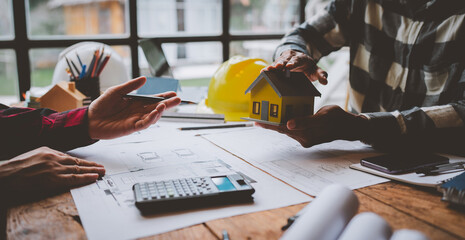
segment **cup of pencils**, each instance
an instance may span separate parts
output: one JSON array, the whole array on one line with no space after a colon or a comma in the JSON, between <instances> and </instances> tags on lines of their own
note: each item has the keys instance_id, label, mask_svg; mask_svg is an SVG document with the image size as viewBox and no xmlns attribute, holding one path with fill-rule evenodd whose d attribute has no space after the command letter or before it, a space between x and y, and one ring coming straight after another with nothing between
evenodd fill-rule
<instances>
[{"instance_id":1,"label":"cup of pencils","mask_svg":"<svg viewBox=\"0 0 465 240\"><path fill-rule=\"evenodd\" d=\"M78 60L79 66L74 63L73 61L68 59L68 57L65 57L68 68L65 69L71 81L75 82L76 87L80 92L94 100L100 96L100 86L99 77L109 60L111 56L110 54L105 54L104 47L100 49L95 50L90 63L88 64L82 62L80 57L77 52L75 53Z\"/></svg>"}]
</instances>

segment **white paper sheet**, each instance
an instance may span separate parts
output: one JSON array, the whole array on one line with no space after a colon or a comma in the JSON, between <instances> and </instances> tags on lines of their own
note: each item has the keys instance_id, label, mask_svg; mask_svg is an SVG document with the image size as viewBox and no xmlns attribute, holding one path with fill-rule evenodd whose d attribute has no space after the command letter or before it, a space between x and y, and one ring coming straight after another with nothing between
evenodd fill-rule
<instances>
[{"instance_id":1,"label":"white paper sheet","mask_svg":"<svg viewBox=\"0 0 465 240\"><path fill-rule=\"evenodd\" d=\"M336 141L329 143L317 145L307 149L302 147L299 143L285 135L269 130L256 127L238 131L210 134L202 136L222 148L234 154L255 166L293 186L315 197L324 187L334 183L342 184L352 189L355 189L388 181L389 180L361 172L350 169L349 166L359 162L361 158L373 155L377 153L367 145L360 142Z\"/></svg>"},{"instance_id":2,"label":"white paper sheet","mask_svg":"<svg viewBox=\"0 0 465 240\"><path fill-rule=\"evenodd\" d=\"M401 229L396 231L395 231L390 240L430 240L430 238L426 236L421 232L415 230L405 229Z\"/></svg>"},{"instance_id":3,"label":"white paper sheet","mask_svg":"<svg viewBox=\"0 0 465 240\"><path fill-rule=\"evenodd\" d=\"M109 141L101 141L93 145L71 151L70 153L105 165L107 172L106 176L95 184L72 190L71 192L80 215L84 228L89 239L130 239L162 233L216 219L242 214L287 206L309 201L311 198L268 175L208 142L200 137L195 137L193 133L181 133L173 128L152 127L148 130L139 133L139 139L133 135L126 138L129 143L125 143L120 139ZM249 204L189 211L146 217L142 216L134 205L134 200L131 188L135 182L141 181L224 174L232 171L241 173L249 179L256 191L253 195L255 203Z\"/></svg>"}]
</instances>

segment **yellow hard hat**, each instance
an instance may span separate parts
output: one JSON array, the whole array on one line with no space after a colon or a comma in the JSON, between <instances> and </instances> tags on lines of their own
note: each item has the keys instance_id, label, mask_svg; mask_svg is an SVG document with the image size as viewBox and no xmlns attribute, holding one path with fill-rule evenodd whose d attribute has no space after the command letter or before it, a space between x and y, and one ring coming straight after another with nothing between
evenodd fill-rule
<instances>
[{"instance_id":1,"label":"yellow hard hat","mask_svg":"<svg viewBox=\"0 0 465 240\"><path fill-rule=\"evenodd\" d=\"M249 102L250 98L249 94L244 94L245 91L259 75L261 70L269 64L265 60L256 58L250 58L242 56L233 56L228 61L224 62L214 74L210 82L208 90L208 96L205 102L206 106L212 109L216 113L225 115L225 121L241 121L240 117L247 117L248 115Z\"/></svg>"}]
</instances>

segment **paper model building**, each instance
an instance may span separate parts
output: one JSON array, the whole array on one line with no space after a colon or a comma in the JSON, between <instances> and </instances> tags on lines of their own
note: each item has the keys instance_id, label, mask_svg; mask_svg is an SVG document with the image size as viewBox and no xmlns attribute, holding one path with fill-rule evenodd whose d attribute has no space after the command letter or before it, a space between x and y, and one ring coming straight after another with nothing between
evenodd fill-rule
<instances>
[{"instance_id":1,"label":"paper model building","mask_svg":"<svg viewBox=\"0 0 465 240\"><path fill-rule=\"evenodd\" d=\"M304 74L300 72L291 72L263 71L258 77L248 88L244 94L250 93L251 99L249 105L249 117L244 119L275 125L283 125L290 119L313 114L314 106L314 96L321 96L321 94Z\"/></svg>"},{"instance_id":2,"label":"paper model building","mask_svg":"<svg viewBox=\"0 0 465 240\"><path fill-rule=\"evenodd\" d=\"M46 93L40 98L40 106L43 108L49 108L55 110L59 112L70 110L76 108L83 107L83 100L87 97L75 88L75 82L67 82L63 81L58 83L54 86Z\"/></svg>"}]
</instances>

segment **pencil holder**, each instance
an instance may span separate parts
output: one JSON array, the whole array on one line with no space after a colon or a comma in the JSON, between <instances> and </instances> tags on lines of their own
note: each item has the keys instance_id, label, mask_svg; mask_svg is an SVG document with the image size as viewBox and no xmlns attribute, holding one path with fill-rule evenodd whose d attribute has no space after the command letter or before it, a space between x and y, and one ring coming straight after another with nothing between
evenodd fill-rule
<instances>
[{"instance_id":1,"label":"pencil holder","mask_svg":"<svg viewBox=\"0 0 465 240\"><path fill-rule=\"evenodd\" d=\"M92 101L99 97L100 95L100 88L99 77L83 77L83 78L75 80L71 80L74 81L77 89L82 93L87 96L91 98Z\"/></svg>"}]
</instances>

